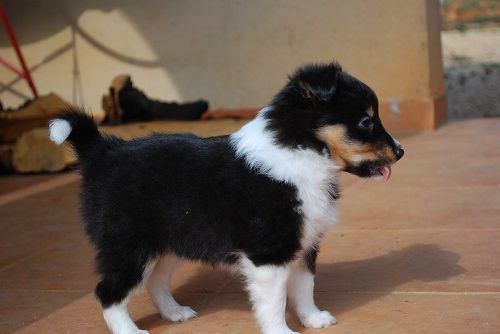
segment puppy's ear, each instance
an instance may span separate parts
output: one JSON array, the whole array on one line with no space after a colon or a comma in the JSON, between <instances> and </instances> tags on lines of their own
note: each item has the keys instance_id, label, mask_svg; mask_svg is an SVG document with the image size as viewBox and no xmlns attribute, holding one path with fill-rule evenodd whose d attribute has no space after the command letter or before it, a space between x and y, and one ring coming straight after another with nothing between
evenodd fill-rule
<instances>
[{"instance_id":1,"label":"puppy's ear","mask_svg":"<svg viewBox=\"0 0 500 334\"><path fill-rule=\"evenodd\" d=\"M328 101L333 98L337 90L337 86L340 74L342 70L339 64L334 62L326 65L310 65L300 68L290 80L295 83L297 89L303 98L309 100L314 103L324 101Z\"/></svg>"},{"instance_id":2,"label":"puppy's ear","mask_svg":"<svg viewBox=\"0 0 500 334\"><path fill-rule=\"evenodd\" d=\"M336 85L332 85L328 88L326 87L315 87L311 86L308 82L303 81L299 81L298 84L301 94L305 99L309 99L314 102L324 101L328 101L335 95L336 89Z\"/></svg>"}]
</instances>

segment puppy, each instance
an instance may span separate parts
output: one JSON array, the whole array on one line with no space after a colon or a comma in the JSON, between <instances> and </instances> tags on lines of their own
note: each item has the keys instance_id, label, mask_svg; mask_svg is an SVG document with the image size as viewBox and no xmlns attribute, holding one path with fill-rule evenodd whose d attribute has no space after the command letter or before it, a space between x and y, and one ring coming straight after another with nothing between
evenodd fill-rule
<instances>
[{"instance_id":1,"label":"puppy","mask_svg":"<svg viewBox=\"0 0 500 334\"><path fill-rule=\"evenodd\" d=\"M375 93L365 84L343 71L337 63L305 66L297 70L268 106L261 110L256 118L232 135L208 138L178 134L174 135L160 134L129 141L100 134L91 117L77 110L71 110L50 123L50 138L58 145L68 139L78 154L82 173L81 210L87 233L97 250L96 262L100 280L94 292L102 305L104 318L111 331L116 334L148 333L138 329L128 314L127 305L133 292L144 284L162 317L174 321L183 321L197 315L195 311L176 302L169 285L174 268L180 260L196 260L206 263L234 266L244 279L258 324L263 334L291 334L284 317L287 298L303 325L307 327L322 328L336 323L334 316L314 305L313 292L316 256L322 236L335 225L337 218L335 203L339 195L336 175L342 170L363 177L380 177L386 180L390 177L392 164L402 157L404 152L401 146L383 127L378 114L378 102Z\"/></svg>"}]
</instances>

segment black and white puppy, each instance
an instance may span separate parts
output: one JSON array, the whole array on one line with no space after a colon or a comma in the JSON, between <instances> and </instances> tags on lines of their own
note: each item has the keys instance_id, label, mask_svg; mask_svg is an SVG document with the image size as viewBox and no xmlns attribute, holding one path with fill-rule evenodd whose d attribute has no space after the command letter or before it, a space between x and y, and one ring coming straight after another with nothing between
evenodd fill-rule
<instances>
[{"instance_id":1,"label":"black and white puppy","mask_svg":"<svg viewBox=\"0 0 500 334\"><path fill-rule=\"evenodd\" d=\"M133 292L145 285L162 317L175 321L183 321L197 315L191 308L179 305L173 297L169 285L174 268L180 260L198 260L205 263L231 265L244 277L258 324L264 334L292 334L285 321L285 310L287 298L305 327L322 328L337 322L333 315L318 308L313 299L315 260L321 238L337 221L335 202L339 195L336 178L338 172L345 171L364 177L389 178L392 164L403 156L402 146L385 131L379 118L377 97L368 86L343 71L337 63L322 65L311 65L300 68L266 108L261 110L257 117L232 135L208 138L179 134L156 134L149 137L128 141L100 134L91 117L77 110L71 110L50 123L50 137L57 145L68 139L79 156L82 177L81 209L87 232L97 251L96 264L101 279L95 290L109 328L115 334L148 333L138 329L128 314L127 305Z\"/></svg>"}]
</instances>

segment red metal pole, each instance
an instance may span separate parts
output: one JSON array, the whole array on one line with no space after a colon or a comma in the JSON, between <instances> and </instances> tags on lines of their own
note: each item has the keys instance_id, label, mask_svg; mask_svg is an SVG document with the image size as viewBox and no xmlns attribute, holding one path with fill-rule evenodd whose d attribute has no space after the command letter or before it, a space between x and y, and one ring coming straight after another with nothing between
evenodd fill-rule
<instances>
[{"instance_id":1,"label":"red metal pole","mask_svg":"<svg viewBox=\"0 0 500 334\"><path fill-rule=\"evenodd\" d=\"M26 79L24 74L23 72L19 70L8 62L2 58L0 56L0 64L1 64L5 67L13 72L20 77L24 78Z\"/></svg>"},{"instance_id":2,"label":"red metal pole","mask_svg":"<svg viewBox=\"0 0 500 334\"><path fill-rule=\"evenodd\" d=\"M32 79L31 75L27 66L16 38L12 27L6 13L0 4L0 16L12 45L14 48L19 61L22 67L23 73L22 77L26 79L35 98L39 97L38 96L38 92L36 87ZM12 70L12 66L8 67Z\"/></svg>"}]
</instances>

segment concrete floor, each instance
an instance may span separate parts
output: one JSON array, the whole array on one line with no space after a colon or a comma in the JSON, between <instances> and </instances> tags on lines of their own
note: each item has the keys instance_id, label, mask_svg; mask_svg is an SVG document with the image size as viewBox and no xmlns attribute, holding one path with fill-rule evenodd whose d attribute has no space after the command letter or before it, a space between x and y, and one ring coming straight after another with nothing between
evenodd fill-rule
<instances>
[{"instance_id":1,"label":"concrete floor","mask_svg":"<svg viewBox=\"0 0 500 334\"><path fill-rule=\"evenodd\" d=\"M500 333L500 118L490 118L449 124L434 132L402 137L407 155L394 169L391 180L386 183L360 179L347 175L342 176L343 196L339 204L340 222L324 239L319 257L316 297L318 304L336 315L339 323L325 330L303 329L292 314L288 315L289 326L303 333ZM70 173L50 178L34 178L32 185L26 179L16 182L9 178L0 178L0 333L106 333L106 327L92 292L96 280L92 264L93 251L83 234L77 209L78 176ZM161 320L145 292L131 301L131 314L141 328L157 333L258 333L246 295L238 279L226 273L194 264L186 264L174 275L175 294L180 302L191 306L199 312L199 317L184 323L173 323Z\"/></svg>"}]
</instances>

